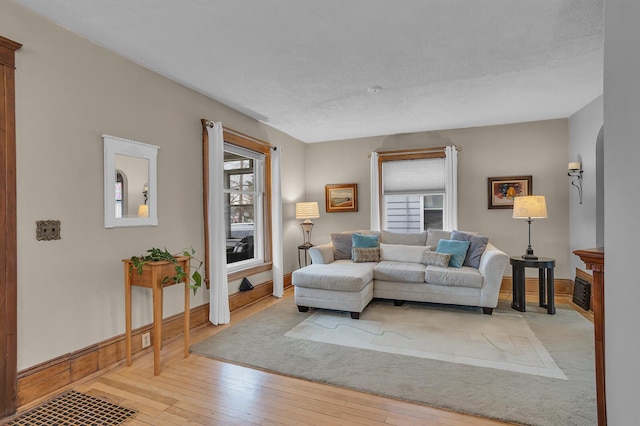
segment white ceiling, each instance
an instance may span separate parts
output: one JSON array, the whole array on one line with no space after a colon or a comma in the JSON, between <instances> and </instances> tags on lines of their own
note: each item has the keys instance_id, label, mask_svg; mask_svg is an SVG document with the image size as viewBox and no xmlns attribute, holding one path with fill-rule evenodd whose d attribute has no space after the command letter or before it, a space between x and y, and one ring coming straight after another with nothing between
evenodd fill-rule
<instances>
[{"instance_id":1,"label":"white ceiling","mask_svg":"<svg viewBox=\"0 0 640 426\"><path fill-rule=\"evenodd\" d=\"M312 142L412 132L469 127L569 117L603 92L603 0L177 0L16 0L63 26L140 64L303 141ZM383 89L375 94L366 90L374 85Z\"/></svg>"}]
</instances>

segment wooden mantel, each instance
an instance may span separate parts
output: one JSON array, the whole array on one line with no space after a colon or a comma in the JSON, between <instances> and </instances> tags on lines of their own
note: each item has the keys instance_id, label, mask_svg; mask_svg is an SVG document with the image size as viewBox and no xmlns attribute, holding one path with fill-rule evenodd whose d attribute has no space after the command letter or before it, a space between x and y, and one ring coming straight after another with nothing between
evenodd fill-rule
<instances>
[{"instance_id":1,"label":"wooden mantel","mask_svg":"<svg viewBox=\"0 0 640 426\"><path fill-rule=\"evenodd\" d=\"M595 347L595 363L597 400L598 410L598 426L607 425L606 408L605 375L605 348L604 343L605 339L604 320L605 322L604 301L604 247L596 248L576 250L573 253L577 255L585 264L586 268L593 271L593 290L594 333Z\"/></svg>"}]
</instances>

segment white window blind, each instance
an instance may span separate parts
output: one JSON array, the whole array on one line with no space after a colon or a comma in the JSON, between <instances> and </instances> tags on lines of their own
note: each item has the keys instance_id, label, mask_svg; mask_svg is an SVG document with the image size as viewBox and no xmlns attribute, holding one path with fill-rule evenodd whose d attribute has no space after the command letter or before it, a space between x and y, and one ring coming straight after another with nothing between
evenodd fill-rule
<instances>
[{"instance_id":1,"label":"white window blind","mask_svg":"<svg viewBox=\"0 0 640 426\"><path fill-rule=\"evenodd\" d=\"M386 222L385 229L394 232L399 232L408 233L421 231L422 214L421 195L384 195L385 211L384 215Z\"/></svg>"},{"instance_id":2,"label":"white window blind","mask_svg":"<svg viewBox=\"0 0 640 426\"><path fill-rule=\"evenodd\" d=\"M444 158L434 158L432 159L425 159L394 161L388 161L383 163L382 169L383 195L404 194L418 194L441 193L445 191L445 162Z\"/></svg>"}]
</instances>

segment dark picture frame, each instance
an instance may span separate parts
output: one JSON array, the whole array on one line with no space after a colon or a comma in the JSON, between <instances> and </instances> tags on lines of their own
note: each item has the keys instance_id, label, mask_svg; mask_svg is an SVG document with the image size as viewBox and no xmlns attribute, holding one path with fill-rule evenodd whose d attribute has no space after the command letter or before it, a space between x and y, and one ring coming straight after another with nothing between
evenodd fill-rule
<instances>
[{"instance_id":1,"label":"dark picture frame","mask_svg":"<svg viewBox=\"0 0 640 426\"><path fill-rule=\"evenodd\" d=\"M488 177L488 209L513 209L513 198L520 196L533 195L532 186L532 175L526 175L523 176Z\"/></svg>"},{"instance_id":2,"label":"dark picture frame","mask_svg":"<svg viewBox=\"0 0 640 426\"><path fill-rule=\"evenodd\" d=\"M357 184L353 183L354 184L331 184L325 185L326 213L340 212L358 212L357 191Z\"/></svg>"}]
</instances>

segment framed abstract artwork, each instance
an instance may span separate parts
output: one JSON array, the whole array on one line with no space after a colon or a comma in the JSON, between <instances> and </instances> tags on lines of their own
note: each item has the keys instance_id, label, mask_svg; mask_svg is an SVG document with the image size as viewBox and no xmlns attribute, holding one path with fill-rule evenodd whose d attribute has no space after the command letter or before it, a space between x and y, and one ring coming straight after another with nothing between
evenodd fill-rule
<instances>
[{"instance_id":1,"label":"framed abstract artwork","mask_svg":"<svg viewBox=\"0 0 640 426\"><path fill-rule=\"evenodd\" d=\"M325 186L326 209L327 213L336 212L358 212L357 195L357 184L330 184Z\"/></svg>"},{"instance_id":2,"label":"framed abstract artwork","mask_svg":"<svg viewBox=\"0 0 640 426\"><path fill-rule=\"evenodd\" d=\"M526 176L488 177L488 209L513 209L513 199L518 196L532 195L532 175Z\"/></svg>"}]
</instances>

